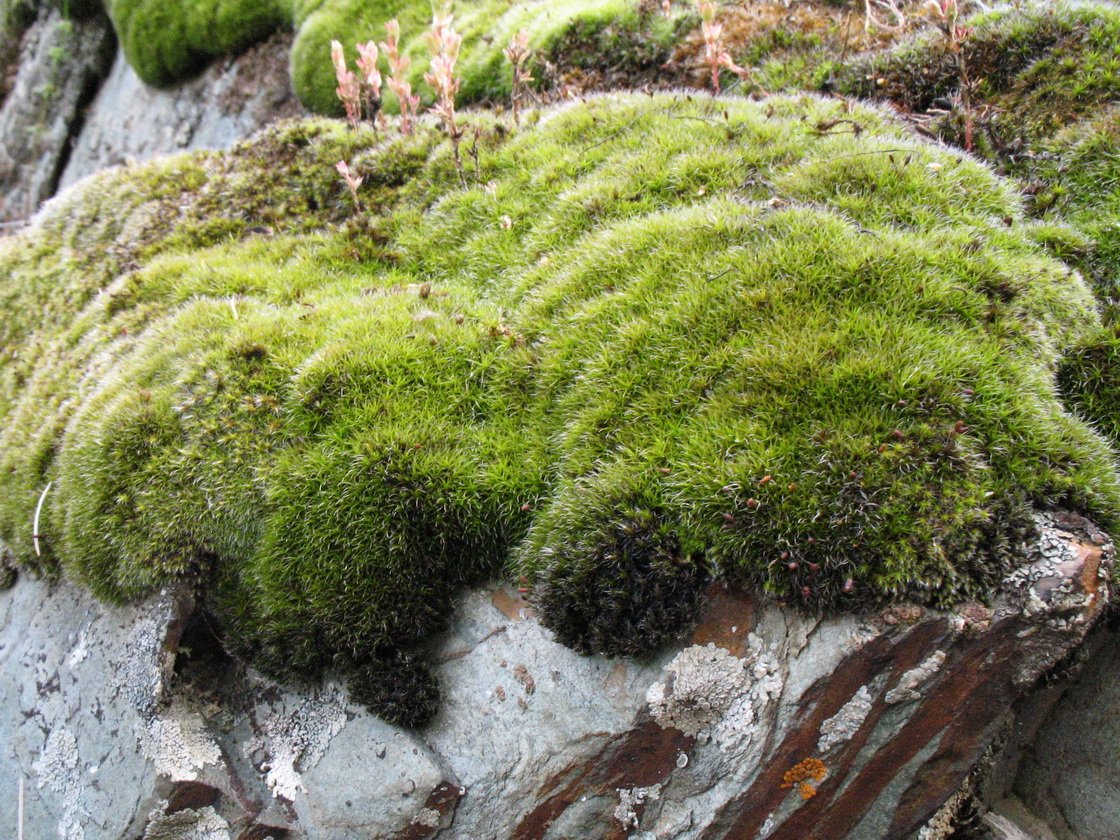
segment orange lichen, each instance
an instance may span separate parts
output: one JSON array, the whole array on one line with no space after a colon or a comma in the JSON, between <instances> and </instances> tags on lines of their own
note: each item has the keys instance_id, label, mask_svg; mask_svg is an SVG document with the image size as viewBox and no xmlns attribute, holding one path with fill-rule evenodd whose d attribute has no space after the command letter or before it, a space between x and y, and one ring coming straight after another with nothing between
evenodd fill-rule
<instances>
[{"instance_id":1,"label":"orange lichen","mask_svg":"<svg viewBox=\"0 0 1120 840\"><path fill-rule=\"evenodd\" d=\"M817 789L809 780L819 783L827 776L827 768L821 760L814 758L806 758L788 770L783 777L782 789L788 789L797 784L802 800L808 800L817 794Z\"/></svg>"}]
</instances>

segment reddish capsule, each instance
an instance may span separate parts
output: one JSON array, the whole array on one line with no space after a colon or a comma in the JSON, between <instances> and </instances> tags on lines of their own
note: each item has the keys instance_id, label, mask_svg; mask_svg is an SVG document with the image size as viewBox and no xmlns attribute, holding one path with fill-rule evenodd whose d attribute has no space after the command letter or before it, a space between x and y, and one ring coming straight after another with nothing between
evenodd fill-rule
<instances>
[{"instance_id":1,"label":"reddish capsule","mask_svg":"<svg viewBox=\"0 0 1120 840\"><path fill-rule=\"evenodd\" d=\"M532 510L532 505L528 503L524 503L520 508L522 512L527 512L531 510Z\"/></svg>"},{"instance_id":2,"label":"reddish capsule","mask_svg":"<svg viewBox=\"0 0 1120 840\"><path fill-rule=\"evenodd\" d=\"M892 433L897 439L901 440L905 438L905 434L899 429L895 429Z\"/></svg>"},{"instance_id":3,"label":"reddish capsule","mask_svg":"<svg viewBox=\"0 0 1120 840\"><path fill-rule=\"evenodd\" d=\"M772 480L772 475L767 475L760 480L759 483L760 486L765 484Z\"/></svg>"},{"instance_id":4,"label":"reddish capsule","mask_svg":"<svg viewBox=\"0 0 1120 840\"><path fill-rule=\"evenodd\" d=\"M663 474L668 475L672 472L670 468L659 468L659 471Z\"/></svg>"},{"instance_id":5,"label":"reddish capsule","mask_svg":"<svg viewBox=\"0 0 1120 840\"><path fill-rule=\"evenodd\" d=\"M962 391L963 394L967 396L971 396L975 394L975 391L971 388L964 388Z\"/></svg>"},{"instance_id":6,"label":"reddish capsule","mask_svg":"<svg viewBox=\"0 0 1120 840\"><path fill-rule=\"evenodd\" d=\"M848 578L845 582L843 586L843 592L850 592L854 587L854 582L852 578Z\"/></svg>"},{"instance_id":7,"label":"reddish capsule","mask_svg":"<svg viewBox=\"0 0 1120 840\"><path fill-rule=\"evenodd\" d=\"M728 513L724 513L723 516L728 522L736 522L734 515Z\"/></svg>"},{"instance_id":8,"label":"reddish capsule","mask_svg":"<svg viewBox=\"0 0 1120 840\"><path fill-rule=\"evenodd\" d=\"M815 538L811 537L809 537L807 541L810 544L814 544L815 542Z\"/></svg>"},{"instance_id":9,"label":"reddish capsule","mask_svg":"<svg viewBox=\"0 0 1120 840\"><path fill-rule=\"evenodd\" d=\"M810 587L806 586L801 588L802 597L808 599L811 595L811 591Z\"/></svg>"},{"instance_id":10,"label":"reddish capsule","mask_svg":"<svg viewBox=\"0 0 1120 840\"><path fill-rule=\"evenodd\" d=\"M819 564L815 563L810 563L809 566L810 571L811 571L815 572L819 570Z\"/></svg>"},{"instance_id":11,"label":"reddish capsule","mask_svg":"<svg viewBox=\"0 0 1120 840\"><path fill-rule=\"evenodd\" d=\"M746 501L747 507L751 509L757 508L760 503L756 500L751 498Z\"/></svg>"},{"instance_id":12,"label":"reddish capsule","mask_svg":"<svg viewBox=\"0 0 1120 840\"><path fill-rule=\"evenodd\" d=\"M726 485L721 488L721 492L725 493L729 493L734 492L735 489L733 485Z\"/></svg>"},{"instance_id":13,"label":"reddish capsule","mask_svg":"<svg viewBox=\"0 0 1120 840\"><path fill-rule=\"evenodd\" d=\"M792 562L788 563L787 568L791 571L796 571L798 567L798 563L796 562Z\"/></svg>"},{"instance_id":14,"label":"reddish capsule","mask_svg":"<svg viewBox=\"0 0 1120 840\"><path fill-rule=\"evenodd\" d=\"M963 421L957 421L954 427L955 433L960 434L966 431L967 427Z\"/></svg>"},{"instance_id":15,"label":"reddish capsule","mask_svg":"<svg viewBox=\"0 0 1120 840\"><path fill-rule=\"evenodd\" d=\"M789 551L783 551L780 555L780 559L784 561L788 559L789 555Z\"/></svg>"},{"instance_id":16,"label":"reddish capsule","mask_svg":"<svg viewBox=\"0 0 1120 840\"><path fill-rule=\"evenodd\" d=\"M787 490L791 491L795 489L797 485L796 483L792 483L788 486Z\"/></svg>"},{"instance_id":17,"label":"reddish capsule","mask_svg":"<svg viewBox=\"0 0 1120 840\"><path fill-rule=\"evenodd\" d=\"M883 454L886 450L887 448L886 444L883 444L878 447L878 452L879 454Z\"/></svg>"}]
</instances>

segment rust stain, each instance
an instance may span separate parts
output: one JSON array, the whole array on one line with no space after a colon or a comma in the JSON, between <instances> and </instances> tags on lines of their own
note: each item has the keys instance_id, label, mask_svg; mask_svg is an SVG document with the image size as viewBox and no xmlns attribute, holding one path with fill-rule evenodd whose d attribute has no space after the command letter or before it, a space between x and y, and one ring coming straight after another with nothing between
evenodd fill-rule
<instances>
[{"instance_id":1,"label":"rust stain","mask_svg":"<svg viewBox=\"0 0 1120 840\"><path fill-rule=\"evenodd\" d=\"M614 795L618 788L646 787L664 782L676 768L676 761L680 752L690 750L696 740L675 729L664 729L644 712L631 730L613 737L596 754L585 761L572 764L546 782L543 790L559 790L540 803L521 820L511 835L511 840L541 840L551 826L567 808L582 797ZM606 837L626 836L617 825Z\"/></svg>"},{"instance_id":2,"label":"rust stain","mask_svg":"<svg viewBox=\"0 0 1120 840\"><path fill-rule=\"evenodd\" d=\"M454 814L460 800L465 793L465 789L455 784L444 781L428 795L422 811L434 811L438 816L438 822L434 826L424 822L414 822L394 835L392 840L432 840L443 830L449 827L454 819Z\"/></svg>"},{"instance_id":3,"label":"rust stain","mask_svg":"<svg viewBox=\"0 0 1120 840\"><path fill-rule=\"evenodd\" d=\"M519 621L532 615L529 602L519 596L510 595L504 588L500 587L492 593L491 600L495 607L511 620Z\"/></svg>"},{"instance_id":4,"label":"rust stain","mask_svg":"<svg viewBox=\"0 0 1120 840\"><path fill-rule=\"evenodd\" d=\"M1099 593L1099 572L1103 554L1099 546L1074 543L1074 547L1078 552L1082 567L1080 578L1081 589L1093 597L1093 602L1089 612L1094 613L1100 602Z\"/></svg>"},{"instance_id":5,"label":"rust stain","mask_svg":"<svg viewBox=\"0 0 1120 840\"><path fill-rule=\"evenodd\" d=\"M799 703L803 719L793 725L788 735L765 760L766 766L750 787L722 807L711 824L700 836L702 840L733 840L757 836L767 816L777 809L790 791L781 788L785 771L815 753L820 724L833 715L875 676L890 671L889 684L894 685L901 676L928 656L949 634L949 624L943 617L925 619L902 633L881 635L851 654L830 675L819 680L805 692ZM879 697L857 734L827 761L828 775L816 790L816 794L769 836L770 840L807 840L819 837L823 840L840 840L845 834L843 815L834 815L833 799L847 780L851 767L885 710L887 704ZM874 797L863 801L851 800L845 787L842 798L859 808L856 818L872 803ZM891 780L888 776L878 780L883 787ZM921 748L921 742L913 745L915 750Z\"/></svg>"},{"instance_id":6,"label":"rust stain","mask_svg":"<svg viewBox=\"0 0 1120 840\"><path fill-rule=\"evenodd\" d=\"M705 591L705 601L698 624L690 640L690 644L701 645L712 643L727 650L740 658L747 653L747 637L756 625L758 599L739 590L727 588L717 584L710 584Z\"/></svg>"}]
</instances>

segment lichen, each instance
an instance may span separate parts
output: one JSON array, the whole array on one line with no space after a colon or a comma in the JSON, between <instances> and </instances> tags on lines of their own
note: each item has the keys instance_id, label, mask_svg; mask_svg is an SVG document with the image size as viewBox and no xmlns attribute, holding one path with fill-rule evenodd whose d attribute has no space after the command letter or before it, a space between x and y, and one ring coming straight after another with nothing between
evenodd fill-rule
<instances>
[{"instance_id":1,"label":"lichen","mask_svg":"<svg viewBox=\"0 0 1120 840\"><path fill-rule=\"evenodd\" d=\"M921 699L921 694L918 689L938 672L946 659L946 652L937 650L914 668L907 671L901 676L897 685L885 694L885 702L892 705Z\"/></svg>"},{"instance_id":2,"label":"lichen","mask_svg":"<svg viewBox=\"0 0 1120 840\"><path fill-rule=\"evenodd\" d=\"M871 710L873 699L865 684L856 693L837 713L823 722L820 727L820 737L817 744L817 751L823 754L835 746L851 739L866 719Z\"/></svg>"}]
</instances>

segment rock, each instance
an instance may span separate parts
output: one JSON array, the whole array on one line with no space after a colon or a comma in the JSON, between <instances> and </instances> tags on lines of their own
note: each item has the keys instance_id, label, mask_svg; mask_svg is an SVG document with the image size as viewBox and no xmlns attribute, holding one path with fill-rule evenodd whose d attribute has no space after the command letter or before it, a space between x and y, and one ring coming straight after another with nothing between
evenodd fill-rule
<instances>
[{"instance_id":1,"label":"rock","mask_svg":"<svg viewBox=\"0 0 1120 840\"><path fill-rule=\"evenodd\" d=\"M303 111L292 90L288 70L291 35L280 33L239 56L214 63L198 77L168 90L145 86L118 50L111 71L90 106L59 185L64 188L101 169L131 161L141 161L178 151L227 148L275 119L300 115Z\"/></svg>"},{"instance_id":2,"label":"rock","mask_svg":"<svg viewBox=\"0 0 1120 840\"><path fill-rule=\"evenodd\" d=\"M1094 651L1076 680L1069 686L1040 726L1031 748L1025 751L1011 790L1039 817L1045 820L1059 838L1120 838L1120 750L1116 749L1120 740L1120 635L1109 631L1101 635Z\"/></svg>"},{"instance_id":3,"label":"rock","mask_svg":"<svg viewBox=\"0 0 1120 840\"><path fill-rule=\"evenodd\" d=\"M978 771L989 764L993 745L1023 723L1011 711L1056 664L1068 661L1108 600L1104 577L1114 547L1095 544L1076 520L1039 516L1043 538L986 609L970 603L951 613L902 606L885 614L816 619L736 591L710 586L703 616L688 640L645 662L582 657L555 642L524 601L503 585L466 592L434 656L444 698L436 719L423 730L408 732L373 718L332 683L301 689L277 687L228 658L207 634L205 617L183 593L165 592L135 607L105 607L64 582L53 588L26 577L0 599L0 743L13 773L0 775L0 797L14 803L20 776L26 782L25 836L174 838L295 837L337 840L372 836L409 840L635 838L665 840L744 838L850 840L939 839L953 829ZM1112 756L1106 663L1116 652L1110 647L1091 663L1037 741L1060 765L1023 767L1015 790L1043 814L1052 806L1078 822L1065 836L1115 836L1107 807L1087 804L1073 818L1066 803L1076 798L1109 803L1108 764L1078 774L1090 754ZM1030 833L1005 810L985 816L990 831ZM1086 739L1073 711L1099 726L1108 743ZM1090 704L1078 692L1104 693Z\"/></svg>"},{"instance_id":4,"label":"rock","mask_svg":"<svg viewBox=\"0 0 1120 840\"><path fill-rule=\"evenodd\" d=\"M45 5L37 19L23 35L18 71L0 111L0 223L27 219L44 200L54 194L71 153L71 144L80 130L84 112L109 69L116 41L107 19L100 15L82 20L71 20Z\"/></svg>"}]
</instances>

